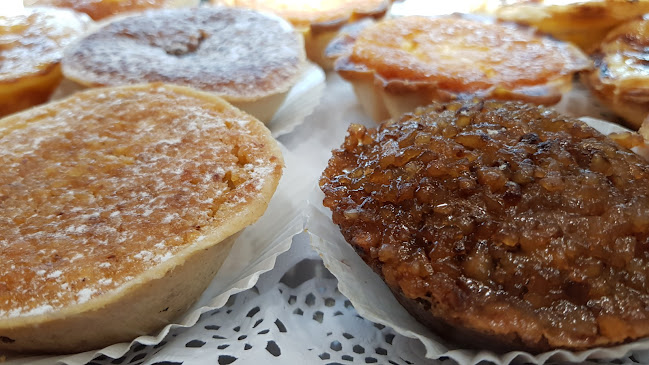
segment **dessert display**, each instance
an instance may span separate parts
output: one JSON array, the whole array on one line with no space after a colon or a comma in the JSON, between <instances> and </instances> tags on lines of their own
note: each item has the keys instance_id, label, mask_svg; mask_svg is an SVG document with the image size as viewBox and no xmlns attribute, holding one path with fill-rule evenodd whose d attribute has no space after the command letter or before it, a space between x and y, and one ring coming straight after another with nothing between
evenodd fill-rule
<instances>
[{"instance_id":1,"label":"dessert display","mask_svg":"<svg viewBox=\"0 0 649 365\"><path fill-rule=\"evenodd\" d=\"M500 351L521 350L535 353L558 348L576 350L619 344L649 336L649 220L649 162L579 121L567 118L541 106L514 102L474 101L433 104L371 129L353 124L341 148L336 150L320 180L325 202L346 240L360 256L384 280L404 307L419 321L462 346Z\"/></svg>"},{"instance_id":2,"label":"dessert display","mask_svg":"<svg viewBox=\"0 0 649 365\"><path fill-rule=\"evenodd\" d=\"M333 65L332 61L324 56L324 51L328 44L343 26L364 19L379 19L385 16L393 0L343 0L325 1L319 0L315 1L293 0L211 0L212 4L225 6L249 8L276 14L289 21L298 30L302 33L305 39L306 53L309 59L326 69L331 69Z\"/></svg>"},{"instance_id":3,"label":"dessert display","mask_svg":"<svg viewBox=\"0 0 649 365\"><path fill-rule=\"evenodd\" d=\"M23 0L24 5L29 7L36 6L56 7L73 9L73 10L87 14L94 20L99 20L121 14L138 12L158 8L169 8L198 6L201 0Z\"/></svg>"},{"instance_id":4,"label":"dessert display","mask_svg":"<svg viewBox=\"0 0 649 365\"><path fill-rule=\"evenodd\" d=\"M106 25L67 48L64 54L63 73L67 78L87 87L124 85L145 82L164 82L188 86L213 93L265 122L269 121L286 96L289 90L299 79L305 66L304 46L301 36L294 31L288 23L276 17L245 9L227 8L183 9L155 10L138 15L117 20Z\"/></svg>"},{"instance_id":5,"label":"dessert display","mask_svg":"<svg viewBox=\"0 0 649 365\"><path fill-rule=\"evenodd\" d=\"M0 246L0 262L5 269L0 272L0 351L77 352L128 340L159 329L185 312L205 289L227 255L238 232L258 219L265 210L282 174L283 161L278 145L262 123L213 95L188 88L160 83L86 90L64 100L28 110L0 120L0 159L4 167L0 176Z\"/></svg>"},{"instance_id":6,"label":"dessert display","mask_svg":"<svg viewBox=\"0 0 649 365\"><path fill-rule=\"evenodd\" d=\"M593 95L603 104L622 117L630 128L638 129L649 113L649 76L646 58L646 48L649 44L649 18L641 17L622 24L609 32L601 43L592 54L595 64L595 69L583 75L584 84L588 85Z\"/></svg>"},{"instance_id":7,"label":"dessert display","mask_svg":"<svg viewBox=\"0 0 649 365\"><path fill-rule=\"evenodd\" d=\"M457 16L433 18L417 16L407 16L378 22L364 28L355 38L350 36L353 32L344 34L341 42L347 43L347 47L331 47L340 52L334 68L342 77L351 82L362 107L374 120L378 121L397 116L433 101L446 101L479 97L507 100L520 100L541 104L551 105L559 102L563 93L571 88L573 74L591 67L590 61L577 47L537 34L534 29L507 23L494 23L487 20Z\"/></svg>"},{"instance_id":8,"label":"dessert display","mask_svg":"<svg viewBox=\"0 0 649 365\"><path fill-rule=\"evenodd\" d=\"M649 12L649 1L643 0L636 1L616 0L596 0L576 1L554 0L499 0L504 6L496 6L492 13L500 19L511 21L533 26L559 39L574 43L589 53L604 37L611 29L625 21Z\"/></svg>"},{"instance_id":9,"label":"dessert display","mask_svg":"<svg viewBox=\"0 0 649 365\"><path fill-rule=\"evenodd\" d=\"M42 8L32 8L15 15L0 15L0 117L47 101L50 95L58 85L63 77L60 68L60 62L63 52L63 48L83 33L91 21L87 16L67 10Z\"/></svg>"}]
</instances>

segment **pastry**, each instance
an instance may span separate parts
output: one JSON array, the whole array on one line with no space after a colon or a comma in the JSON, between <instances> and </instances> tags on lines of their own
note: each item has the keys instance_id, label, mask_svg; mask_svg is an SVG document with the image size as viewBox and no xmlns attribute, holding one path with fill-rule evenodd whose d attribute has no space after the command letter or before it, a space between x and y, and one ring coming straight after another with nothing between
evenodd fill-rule
<instances>
[{"instance_id":1,"label":"pastry","mask_svg":"<svg viewBox=\"0 0 649 365\"><path fill-rule=\"evenodd\" d=\"M191 7L199 5L200 0L23 0L24 5L29 7L34 6L41 6L67 8L87 14L94 20L99 20L121 14L136 12L159 8Z\"/></svg>"},{"instance_id":2,"label":"pastry","mask_svg":"<svg viewBox=\"0 0 649 365\"><path fill-rule=\"evenodd\" d=\"M363 19L379 19L385 16L393 0L336 0L332 1L276 0L211 0L211 4L248 8L274 13L289 21L296 29L302 33L305 39L306 53L309 59L326 69L330 69L334 66L332 61L324 56L324 51L327 45L344 25Z\"/></svg>"},{"instance_id":3,"label":"pastry","mask_svg":"<svg viewBox=\"0 0 649 365\"><path fill-rule=\"evenodd\" d=\"M533 26L559 39L574 43L587 52L591 52L611 29L625 21L649 12L649 0L591 0L585 1L545 0L541 1L535 0L498 0L505 5L496 7L492 14L501 19Z\"/></svg>"},{"instance_id":4,"label":"pastry","mask_svg":"<svg viewBox=\"0 0 649 365\"><path fill-rule=\"evenodd\" d=\"M67 48L64 54L63 73L67 78L87 87L120 85L144 82L167 82L192 87L214 93L266 123L270 120L285 98L289 90L300 78L306 62L301 36L295 33L289 24L279 18L244 9L225 8L183 9L155 10L111 22Z\"/></svg>"},{"instance_id":5,"label":"pastry","mask_svg":"<svg viewBox=\"0 0 649 365\"><path fill-rule=\"evenodd\" d=\"M336 150L320 180L325 206L331 209L334 223L364 261L380 275L406 309L425 325L462 346L499 351L523 350L535 353L560 348L575 350L619 344L649 336L649 183L649 162L578 120L566 118L542 106L514 102L472 101L434 104L371 129L353 124L341 148Z\"/></svg>"},{"instance_id":6,"label":"pastry","mask_svg":"<svg viewBox=\"0 0 649 365\"><path fill-rule=\"evenodd\" d=\"M42 8L30 8L17 15L0 15L0 117L47 101L50 95L58 85L62 78L60 63L64 47L81 35L89 24L90 20L86 15L67 10Z\"/></svg>"},{"instance_id":7,"label":"pastry","mask_svg":"<svg viewBox=\"0 0 649 365\"><path fill-rule=\"evenodd\" d=\"M79 352L128 340L158 330L188 309L210 282L227 255L237 233L255 221L263 214L281 176L283 161L278 145L262 123L213 95L184 87L161 84L141 85L92 89L77 93L69 98L0 119L0 159L4 167L0 178L0 351L45 352Z\"/></svg>"},{"instance_id":8,"label":"pastry","mask_svg":"<svg viewBox=\"0 0 649 365\"><path fill-rule=\"evenodd\" d=\"M590 61L574 46L539 35L533 29L508 23L493 23L486 19L461 16L450 16L435 18L416 16L408 16L378 22L367 26L354 37L346 34L339 40L347 46L331 46L339 52L334 68L342 77L351 82L362 106L374 120L379 121L396 116L432 101L447 101L478 96L506 100L522 100L542 104L554 104L560 100L563 92L571 88L573 73L591 67Z\"/></svg>"},{"instance_id":9,"label":"pastry","mask_svg":"<svg viewBox=\"0 0 649 365\"><path fill-rule=\"evenodd\" d=\"M634 129L638 129L649 113L649 75L647 71L646 48L649 43L649 18L642 17L626 22L610 31L592 55L595 65L595 69L583 74L583 79L598 100L617 114L624 118L627 125Z\"/></svg>"}]
</instances>

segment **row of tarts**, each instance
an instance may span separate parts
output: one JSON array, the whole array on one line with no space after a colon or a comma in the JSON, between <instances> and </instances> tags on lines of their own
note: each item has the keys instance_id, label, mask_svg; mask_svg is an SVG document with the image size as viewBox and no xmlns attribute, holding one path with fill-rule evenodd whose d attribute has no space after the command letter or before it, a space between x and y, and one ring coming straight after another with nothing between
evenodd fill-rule
<instances>
[{"instance_id":1,"label":"row of tarts","mask_svg":"<svg viewBox=\"0 0 649 365\"><path fill-rule=\"evenodd\" d=\"M126 340L153 331L185 311L215 275L237 234L263 214L281 176L283 161L279 147L265 126L306 67L306 56L350 81L365 111L378 122L391 118L373 129L352 124L343 145L333 155L319 182L334 221L353 248L385 281L400 302L423 323L466 345L499 351L520 350L539 352L557 348L576 350L635 341L649 335L649 162L628 149L645 144L641 136L631 132L605 137L583 123L542 106L557 103L579 73L594 95L637 129L647 114L645 18L619 19L601 40L579 45L592 51L588 58L578 46L541 34L534 27L468 15L384 18L389 1L328 2L323 12L270 2L264 7L287 18L243 8L264 2L232 2L216 7L161 9L123 15L94 23L85 15L55 8L25 8L18 14L0 17L1 112L10 115L0 120L2 173L0 187L0 349L28 352L76 352ZM29 109L48 99L61 80L61 74L84 90L62 100ZM639 14L649 10L647 1L603 1L590 5L616 13L616 6L629 6Z\"/></svg>"}]
</instances>

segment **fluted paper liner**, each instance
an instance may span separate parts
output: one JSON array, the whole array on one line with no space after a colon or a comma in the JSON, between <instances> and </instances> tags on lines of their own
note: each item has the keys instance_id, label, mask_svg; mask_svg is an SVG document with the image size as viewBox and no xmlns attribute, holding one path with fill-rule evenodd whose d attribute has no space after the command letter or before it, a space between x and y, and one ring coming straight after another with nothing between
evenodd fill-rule
<instances>
[{"instance_id":1,"label":"fluted paper liner","mask_svg":"<svg viewBox=\"0 0 649 365\"><path fill-rule=\"evenodd\" d=\"M339 282L338 288L352 303L360 315L372 321L391 327L397 332L407 337L418 339L425 345L427 358L434 359L450 358L463 365L474 364L486 361L501 365L519 362L541 364L551 361L581 362L587 359L610 359L621 358L632 353L636 360L649 362L649 338L623 345L606 348L594 348L589 350L576 352L564 350L556 350L535 355L525 352L517 351L501 354L485 350L463 349L442 339L411 316L397 301L388 287L378 275L357 255L352 246L347 243L340 232L339 227L332 222L330 210L321 205L324 195L316 185L309 196L307 229L311 235L313 248L319 253L328 269L335 275ZM592 118L585 117L581 119L604 134L627 131L621 126ZM646 148L635 152L648 156Z\"/></svg>"},{"instance_id":2,"label":"fluted paper liner","mask_svg":"<svg viewBox=\"0 0 649 365\"><path fill-rule=\"evenodd\" d=\"M278 187L264 215L254 224L246 228L236 240L230 253L210 285L195 304L174 324L169 324L156 334L138 337L130 343L120 343L102 349L73 355L55 356L32 356L0 354L0 361L3 365L28 363L33 364L52 364L56 363L73 365L84 364L101 355L118 358L124 355L133 344L155 345L160 343L171 329L179 327L191 327L197 322L201 314L223 306L231 296L254 286L261 274L273 269L277 256L291 248L292 237L304 230L304 199L311 186L300 175L308 168L305 161L293 155L283 148L283 153L286 166ZM6 356L6 362L2 363L2 356ZM60 336L66 336L63 332Z\"/></svg>"}]
</instances>

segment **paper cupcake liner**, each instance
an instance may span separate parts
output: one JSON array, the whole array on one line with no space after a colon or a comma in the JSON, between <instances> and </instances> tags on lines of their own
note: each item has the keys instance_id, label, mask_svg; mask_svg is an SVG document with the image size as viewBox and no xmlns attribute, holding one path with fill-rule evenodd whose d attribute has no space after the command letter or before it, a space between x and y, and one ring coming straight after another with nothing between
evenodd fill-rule
<instances>
[{"instance_id":1,"label":"paper cupcake liner","mask_svg":"<svg viewBox=\"0 0 649 365\"><path fill-rule=\"evenodd\" d=\"M156 334L148 336L141 336L128 343L115 344L102 349L73 355L53 356L32 356L0 354L0 361L3 365L28 363L33 364L51 364L56 363L72 365L85 364L101 354L115 359L122 356L135 344L154 345L159 344L172 329L180 327L191 327L197 322L201 314L223 306L232 295L248 289L255 285L260 275L272 269L278 256L289 249L293 237L304 230L304 200L311 186L301 179L302 171L308 167L305 161L283 149L283 153L286 166L278 187L264 215L254 224L245 229L236 240L230 253L219 271L199 300L175 323L166 326ZM1 362L4 355L5 362Z\"/></svg>"},{"instance_id":2,"label":"paper cupcake liner","mask_svg":"<svg viewBox=\"0 0 649 365\"><path fill-rule=\"evenodd\" d=\"M352 303L360 315L370 320L390 327L403 336L420 340L426 348L426 358L439 360L449 358L461 364L471 365L486 361L501 365L506 365L516 361L537 364L543 364L550 361L580 362L590 359L618 359L632 354L639 362L643 359L649 362L649 338L622 345L604 348L600 347L578 352L563 350L556 350L535 355L526 352L516 351L501 354L486 350L463 349L441 338L416 320L399 304L386 284L356 253L350 244L346 242L339 229L332 221L330 210L321 205L324 195L317 186L309 193L307 228L312 237L312 246L319 254L327 267L338 280L338 288ZM629 131L619 125L591 118L580 118L604 134Z\"/></svg>"}]
</instances>

